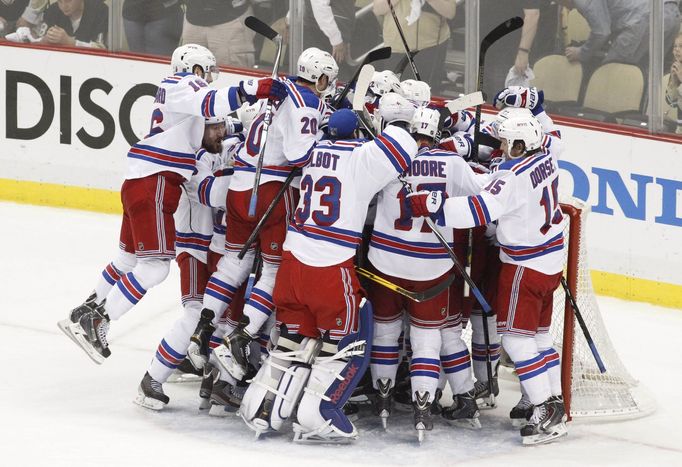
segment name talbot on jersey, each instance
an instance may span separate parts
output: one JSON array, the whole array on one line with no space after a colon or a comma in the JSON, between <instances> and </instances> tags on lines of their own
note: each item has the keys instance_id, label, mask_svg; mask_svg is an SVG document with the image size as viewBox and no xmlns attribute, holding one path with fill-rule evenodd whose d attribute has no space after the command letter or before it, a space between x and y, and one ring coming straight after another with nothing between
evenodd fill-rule
<instances>
[{"instance_id":1,"label":"name talbot on jersey","mask_svg":"<svg viewBox=\"0 0 682 467\"><path fill-rule=\"evenodd\" d=\"M59 89L53 89L40 77L32 73L22 71L6 70L5 78L6 102L5 118L6 124L6 135L7 139L30 140L38 139L50 129L55 118L55 101L58 100L59 144L71 144L73 132L72 123L79 121L72 116L73 93L72 76L59 75ZM102 149L108 147L114 139L117 125L112 113L93 100L93 95L97 90L107 95L113 90L112 84L102 78L89 78L82 82L77 91L77 102L81 109L101 123L102 129L100 134L90 134L83 126L75 132L75 136L86 146L93 149ZM148 83L135 84L123 94L117 112L118 126L127 142L132 145L139 139L132 127L131 120L131 111L135 101L144 96L155 96L158 86ZM26 109L26 86L38 93L42 106L30 106ZM23 121L27 120L23 115L39 113L36 123L31 126L19 126L20 109Z\"/></svg>"}]
</instances>

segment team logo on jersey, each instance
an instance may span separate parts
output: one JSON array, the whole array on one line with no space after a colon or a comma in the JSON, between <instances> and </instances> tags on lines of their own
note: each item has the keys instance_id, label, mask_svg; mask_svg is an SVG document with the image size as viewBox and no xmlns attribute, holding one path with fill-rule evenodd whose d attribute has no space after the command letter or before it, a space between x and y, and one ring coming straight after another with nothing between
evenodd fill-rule
<instances>
[{"instance_id":1,"label":"team logo on jersey","mask_svg":"<svg viewBox=\"0 0 682 467\"><path fill-rule=\"evenodd\" d=\"M144 251L145 249L143 242L138 242L137 246L137 250L140 251Z\"/></svg>"},{"instance_id":2,"label":"team logo on jersey","mask_svg":"<svg viewBox=\"0 0 682 467\"><path fill-rule=\"evenodd\" d=\"M442 316L446 316L446 307L442 307L440 311L441 315Z\"/></svg>"},{"instance_id":3,"label":"team logo on jersey","mask_svg":"<svg viewBox=\"0 0 682 467\"><path fill-rule=\"evenodd\" d=\"M271 242L270 247L271 250L276 251L278 250L278 244L275 242Z\"/></svg>"},{"instance_id":4,"label":"team logo on jersey","mask_svg":"<svg viewBox=\"0 0 682 467\"><path fill-rule=\"evenodd\" d=\"M337 326L341 326L342 324L343 323L341 318L336 318L336 324Z\"/></svg>"}]
</instances>

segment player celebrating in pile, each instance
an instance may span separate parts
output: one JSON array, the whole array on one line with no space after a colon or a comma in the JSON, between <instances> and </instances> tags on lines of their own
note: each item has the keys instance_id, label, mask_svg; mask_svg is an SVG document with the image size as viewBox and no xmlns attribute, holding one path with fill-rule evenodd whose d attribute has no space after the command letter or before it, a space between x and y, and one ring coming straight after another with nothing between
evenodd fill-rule
<instances>
[{"instance_id":1,"label":"player celebrating in pile","mask_svg":"<svg viewBox=\"0 0 682 467\"><path fill-rule=\"evenodd\" d=\"M566 417L561 391L559 355L552 345L552 338L548 331L551 323L553 293L559 284L563 268L563 218L558 201L558 157L561 151L560 138L544 133L552 123L542 109L542 93L533 88L514 87L503 90L495 99L496 106L520 107L508 112L508 118L500 123L497 131L506 160L493 174L491 182L476 196L448 198L447 194L441 191L419 192L407 198L415 216L431 216L439 225L457 228L469 228L497 221L497 239L500 244L501 267L495 306L498 316L498 330L502 336L502 345L514 363L520 381L523 397L517 408L534 407L527 424L520 430L524 445L544 443L567 434Z\"/></svg>"}]
</instances>

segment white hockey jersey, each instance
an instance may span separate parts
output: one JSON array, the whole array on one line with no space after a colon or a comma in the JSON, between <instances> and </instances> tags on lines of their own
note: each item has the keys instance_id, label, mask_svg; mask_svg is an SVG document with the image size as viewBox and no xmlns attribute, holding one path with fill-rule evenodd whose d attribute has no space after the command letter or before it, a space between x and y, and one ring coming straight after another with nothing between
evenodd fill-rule
<instances>
[{"instance_id":1,"label":"white hockey jersey","mask_svg":"<svg viewBox=\"0 0 682 467\"><path fill-rule=\"evenodd\" d=\"M239 107L240 103L236 87L225 88L217 90L208 88L206 81L199 77L190 73L178 73L164 79L159 86L155 99L152 113L150 131L148 135L130 148L127 157L126 179L137 179L164 171L176 172L188 181L195 172L195 155L201 148L206 117L225 116Z\"/></svg>"},{"instance_id":2,"label":"white hockey jersey","mask_svg":"<svg viewBox=\"0 0 682 467\"><path fill-rule=\"evenodd\" d=\"M183 188L177 210L174 214L174 218L176 229L176 255L186 252L202 262L207 264L207 253L214 234L215 214L212 206L225 208L226 195L229 188L230 176L215 176L225 169L231 156L229 150L232 146L229 139L223 142L223 151L219 154L210 153L203 149L197 152L196 159L196 174L183 184ZM206 203L211 201L215 204Z\"/></svg>"},{"instance_id":3,"label":"white hockey jersey","mask_svg":"<svg viewBox=\"0 0 682 467\"><path fill-rule=\"evenodd\" d=\"M305 163L312 148L322 135L319 128L326 110L326 104L309 89L285 80L288 96L273 107L272 121L268 130L260 184L272 181L283 181L293 169ZM252 190L263 130L266 106L262 105L260 112L253 120L244 144L238 153L235 163L235 174L230 188L235 191Z\"/></svg>"},{"instance_id":4,"label":"white hockey jersey","mask_svg":"<svg viewBox=\"0 0 682 467\"><path fill-rule=\"evenodd\" d=\"M368 256L371 263L380 271L391 276L420 281L434 279L444 274L452 268L452 261L423 218L411 218L410 212L404 211L405 190L399 180L387 185L379 194L373 234L371 238ZM449 196L464 196L477 194L491 178L487 175L477 175L462 157L453 152L436 149L423 148L412 161L406 179L411 185L414 191L426 190L447 192ZM443 236L452 246L453 236L453 229L440 229Z\"/></svg>"},{"instance_id":5,"label":"white hockey jersey","mask_svg":"<svg viewBox=\"0 0 682 467\"><path fill-rule=\"evenodd\" d=\"M304 264L319 267L339 264L352 257L361 241L363 227L369 204L375 194L409 168L412 159L417 152L416 142L405 130L389 125L384 132L371 142L355 141L322 141L316 145L303 169L301 184L301 197L283 247Z\"/></svg>"},{"instance_id":6,"label":"white hockey jersey","mask_svg":"<svg viewBox=\"0 0 682 467\"><path fill-rule=\"evenodd\" d=\"M496 237L500 245L500 258L502 262L521 265L549 275L562 271L564 240L563 236L564 220L558 200L558 158L561 152L561 139L550 135L545 135L541 151L531 156L507 161L497 168L487 186L477 196L447 198L444 204L444 219L440 219L438 223L456 228L465 228L487 224L497 219Z\"/></svg>"}]
</instances>

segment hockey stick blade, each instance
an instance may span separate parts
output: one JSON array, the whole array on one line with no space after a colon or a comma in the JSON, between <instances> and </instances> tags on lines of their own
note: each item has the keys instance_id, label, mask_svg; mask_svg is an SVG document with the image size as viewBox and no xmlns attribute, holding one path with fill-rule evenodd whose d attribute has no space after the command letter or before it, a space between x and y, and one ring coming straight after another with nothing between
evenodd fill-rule
<instances>
[{"instance_id":1,"label":"hockey stick blade","mask_svg":"<svg viewBox=\"0 0 682 467\"><path fill-rule=\"evenodd\" d=\"M483 96L481 91L476 91L476 92L464 95L456 99L447 102L446 107L452 114L468 108L483 104L484 102Z\"/></svg>"},{"instance_id":2,"label":"hockey stick blade","mask_svg":"<svg viewBox=\"0 0 682 467\"><path fill-rule=\"evenodd\" d=\"M356 272L360 275L377 283L387 288L416 302L422 302L430 300L436 297L449 288L455 278L455 274L452 274L442 282L426 290L419 292L410 291L399 286L371 272L356 266Z\"/></svg>"},{"instance_id":3,"label":"hockey stick blade","mask_svg":"<svg viewBox=\"0 0 682 467\"><path fill-rule=\"evenodd\" d=\"M365 102L365 97L370 85L375 70L372 65L367 64L363 66L359 73L353 98L352 107L354 111L360 111L364 108Z\"/></svg>"},{"instance_id":4,"label":"hockey stick blade","mask_svg":"<svg viewBox=\"0 0 682 467\"><path fill-rule=\"evenodd\" d=\"M506 35L522 27L525 21L520 17L516 16L509 19L500 24L487 34L484 38L481 43L479 55L484 55L492 44Z\"/></svg>"},{"instance_id":5,"label":"hockey stick blade","mask_svg":"<svg viewBox=\"0 0 682 467\"><path fill-rule=\"evenodd\" d=\"M245 19L244 23L248 28L261 35L273 41L279 34L268 25L254 16L249 16Z\"/></svg>"}]
</instances>

